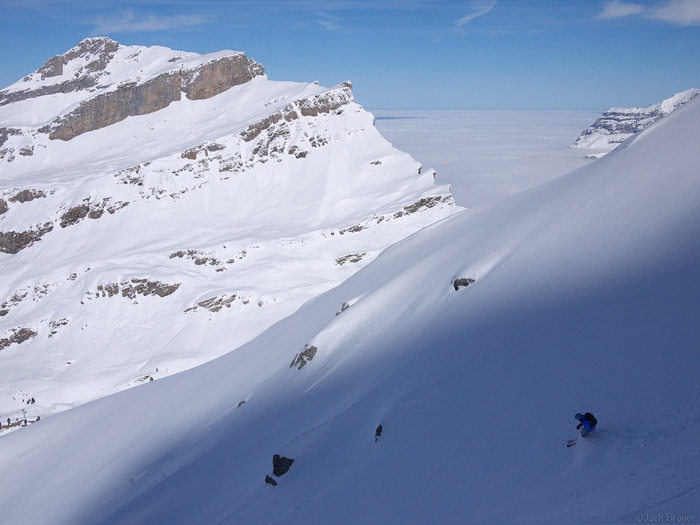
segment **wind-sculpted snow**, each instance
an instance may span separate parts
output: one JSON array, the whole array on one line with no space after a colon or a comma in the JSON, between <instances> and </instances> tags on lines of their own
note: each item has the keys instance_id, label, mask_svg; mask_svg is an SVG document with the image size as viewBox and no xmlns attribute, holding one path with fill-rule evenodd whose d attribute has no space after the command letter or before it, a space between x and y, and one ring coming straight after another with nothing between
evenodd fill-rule
<instances>
[{"instance_id":1,"label":"wind-sculpted snow","mask_svg":"<svg viewBox=\"0 0 700 525\"><path fill-rule=\"evenodd\" d=\"M373 127L373 117L354 101L349 81L328 89L313 83L272 82L241 53L219 53L202 57L161 48L124 47L106 39L90 39L1 93L28 95L0 107L0 127L21 126L20 133L6 132L0 152L0 338L8 341L0 357L4 378L0 390L0 418L44 417L118 391L185 370L233 350L324 291L334 287L375 258L384 248L457 211L446 186L434 186L432 170L421 174L421 165L389 145ZM149 114L131 115L64 140L54 140L37 128L80 111L96 115L95 96L116 96L127 81L142 88L163 75L178 75L192 86L223 88L216 80L227 79L210 68L227 60L245 59L255 77L214 94L178 97ZM94 87L71 87L51 96L42 92L48 86L62 85L77 74L96 79ZM37 402L27 409L13 394L19 388L30 390ZM43 99L69 104L58 119ZM24 328L32 331L32 338L16 336Z\"/></svg>"},{"instance_id":2,"label":"wind-sculpted snow","mask_svg":"<svg viewBox=\"0 0 700 525\"><path fill-rule=\"evenodd\" d=\"M428 227L389 248L342 284L320 295L237 350L194 369L160 380L153 361L132 377L143 385L51 417L2 437L0 507L7 522L54 523L507 523L630 523L663 518L692 521L699 515L700 459L697 452L700 355L697 351L700 283L700 196L698 127L700 99L694 99L595 164L489 206L463 211ZM566 440L577 436L575 412L593 411L599 423L591 438L569 449ZM275 476L270 460L274 455L295 460L285 476ZM27 384L16 396L25 401L36 394ZM186 283L165 301L185 293ZM170 339L181 346L182 331ZM356 239L363 231L339 238Z\"/></svg>"}]
</instances>

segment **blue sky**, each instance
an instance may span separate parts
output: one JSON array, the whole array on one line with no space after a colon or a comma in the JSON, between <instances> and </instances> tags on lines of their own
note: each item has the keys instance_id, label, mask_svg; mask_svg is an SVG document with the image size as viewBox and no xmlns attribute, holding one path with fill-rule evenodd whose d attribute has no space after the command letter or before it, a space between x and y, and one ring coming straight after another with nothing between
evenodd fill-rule
<instances>
[{"instance_id":1,"label":"blue sky","mask_svg":"<svg viewBox=\"0 0 700 525\"><path fill-rule=\"evenodd\" d=\"M317 81L329 87L346 79L353 81L356 100L369 109L584 109L601 110L613 106L649 105L682 90L700 86L700 0L406 0L401 2L382 0L246 0L234 1L212 0L114 1L0 0L0 85L7 86L42 65L49 57L65 52L87 36L108 36L125 45L162 45L176 49L204 53L225 49L242 50L264 65L271 80Z\"/></svg>"}]
</instances>

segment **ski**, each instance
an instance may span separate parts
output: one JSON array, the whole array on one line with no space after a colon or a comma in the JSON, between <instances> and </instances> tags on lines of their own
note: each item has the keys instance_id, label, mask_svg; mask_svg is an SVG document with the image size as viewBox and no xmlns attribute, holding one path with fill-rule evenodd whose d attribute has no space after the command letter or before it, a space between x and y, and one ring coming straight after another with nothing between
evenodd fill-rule
<instances>
[{"instance_id":1,"label":"ski","mask_svg":"<svg viewBox=\"0 0 700 525\"><path fill-rule=\"evenodd\" d=\"M579 439L585 439L590 442L599 447L602 446L588 436L582 436L581 438L577 438L568 440L567 443L567 448L569 448L575 445L579 442Z\"/></svg>"}]
</instances>

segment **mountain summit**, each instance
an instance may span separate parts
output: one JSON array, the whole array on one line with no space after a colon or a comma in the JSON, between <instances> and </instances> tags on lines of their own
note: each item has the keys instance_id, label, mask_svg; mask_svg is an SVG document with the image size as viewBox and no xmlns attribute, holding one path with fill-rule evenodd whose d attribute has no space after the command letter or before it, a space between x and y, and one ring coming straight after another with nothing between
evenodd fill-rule
<instances>
[{"instance_id":1,"label":"mountain summit","mask_svg":"<svg viewBox=\"0 0 700 525\"><path fill-rule=\"evenodd\" d=\"M225 51L202 56L194 53L183 53L160 47L122 46L108 38L92 38L84 40L67 52L49 59L44 66L6 89L0 92L0 106L13 105L12 117L8 116L9 123L26 124L26 116L32 114L32 124L37 123L37 114L26 110L37 105L31 103L17 104L46 96L51 103L42 108L40 119L47 122L39 131L48 134L51 139L68 140L82 133L108 126L131 116L152 113L180 99L183 94L190 100L209 98L264 73L264 68L241 52Z\"/></svg>"},{"instance_id":2,"label":"mountain summit","mask_svg":"<svg viewBox=\"0 0 700 525\"><path fill-rule=\"evenodd\" d=\"M375 130L373 116L355 102L350 81L326 89L315 83L269 81L262 66L239 52L226 51L202 56L159 47L123 46L107 38L93 38L50 60L38 70L0 92L0 331L0 361L5 375L0 390L0 417L13 421L46 416L123 389L182 371L237 348L317 295L339 284L392 244L457 211L448 187L434 185L434 173L393 147Z\"/></svg>"}]
</instances>

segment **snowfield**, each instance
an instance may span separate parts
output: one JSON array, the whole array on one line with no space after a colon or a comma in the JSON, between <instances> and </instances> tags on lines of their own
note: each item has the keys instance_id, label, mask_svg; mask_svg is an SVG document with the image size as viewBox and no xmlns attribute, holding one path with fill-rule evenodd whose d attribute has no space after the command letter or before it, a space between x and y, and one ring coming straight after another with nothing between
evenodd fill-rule
<instances>
[{"instance_id":1,"label":"snowfield","mask_svg":"<svg viewBox=\"0 0 700 525\"><path fill-rule=\"evenodd\" d=\"M461 523L465 522L632 523L661 515L700 518L699 382L700 270L700 98L694 98L600 160L543 185L487 205L457 213L397 243L343 283L313 299L235 351L193 369L83 405L2 437L0 508L7 523ZM576 436L574 413L592 411L600 421L592 439L566 449L566 441ZM267 487L274 453L295 459L289 471ZM184 348L196 341L183 341L174 329L172 341ZM475 280L455 291L455 279Z\"/></svg>"}]
</instances>

